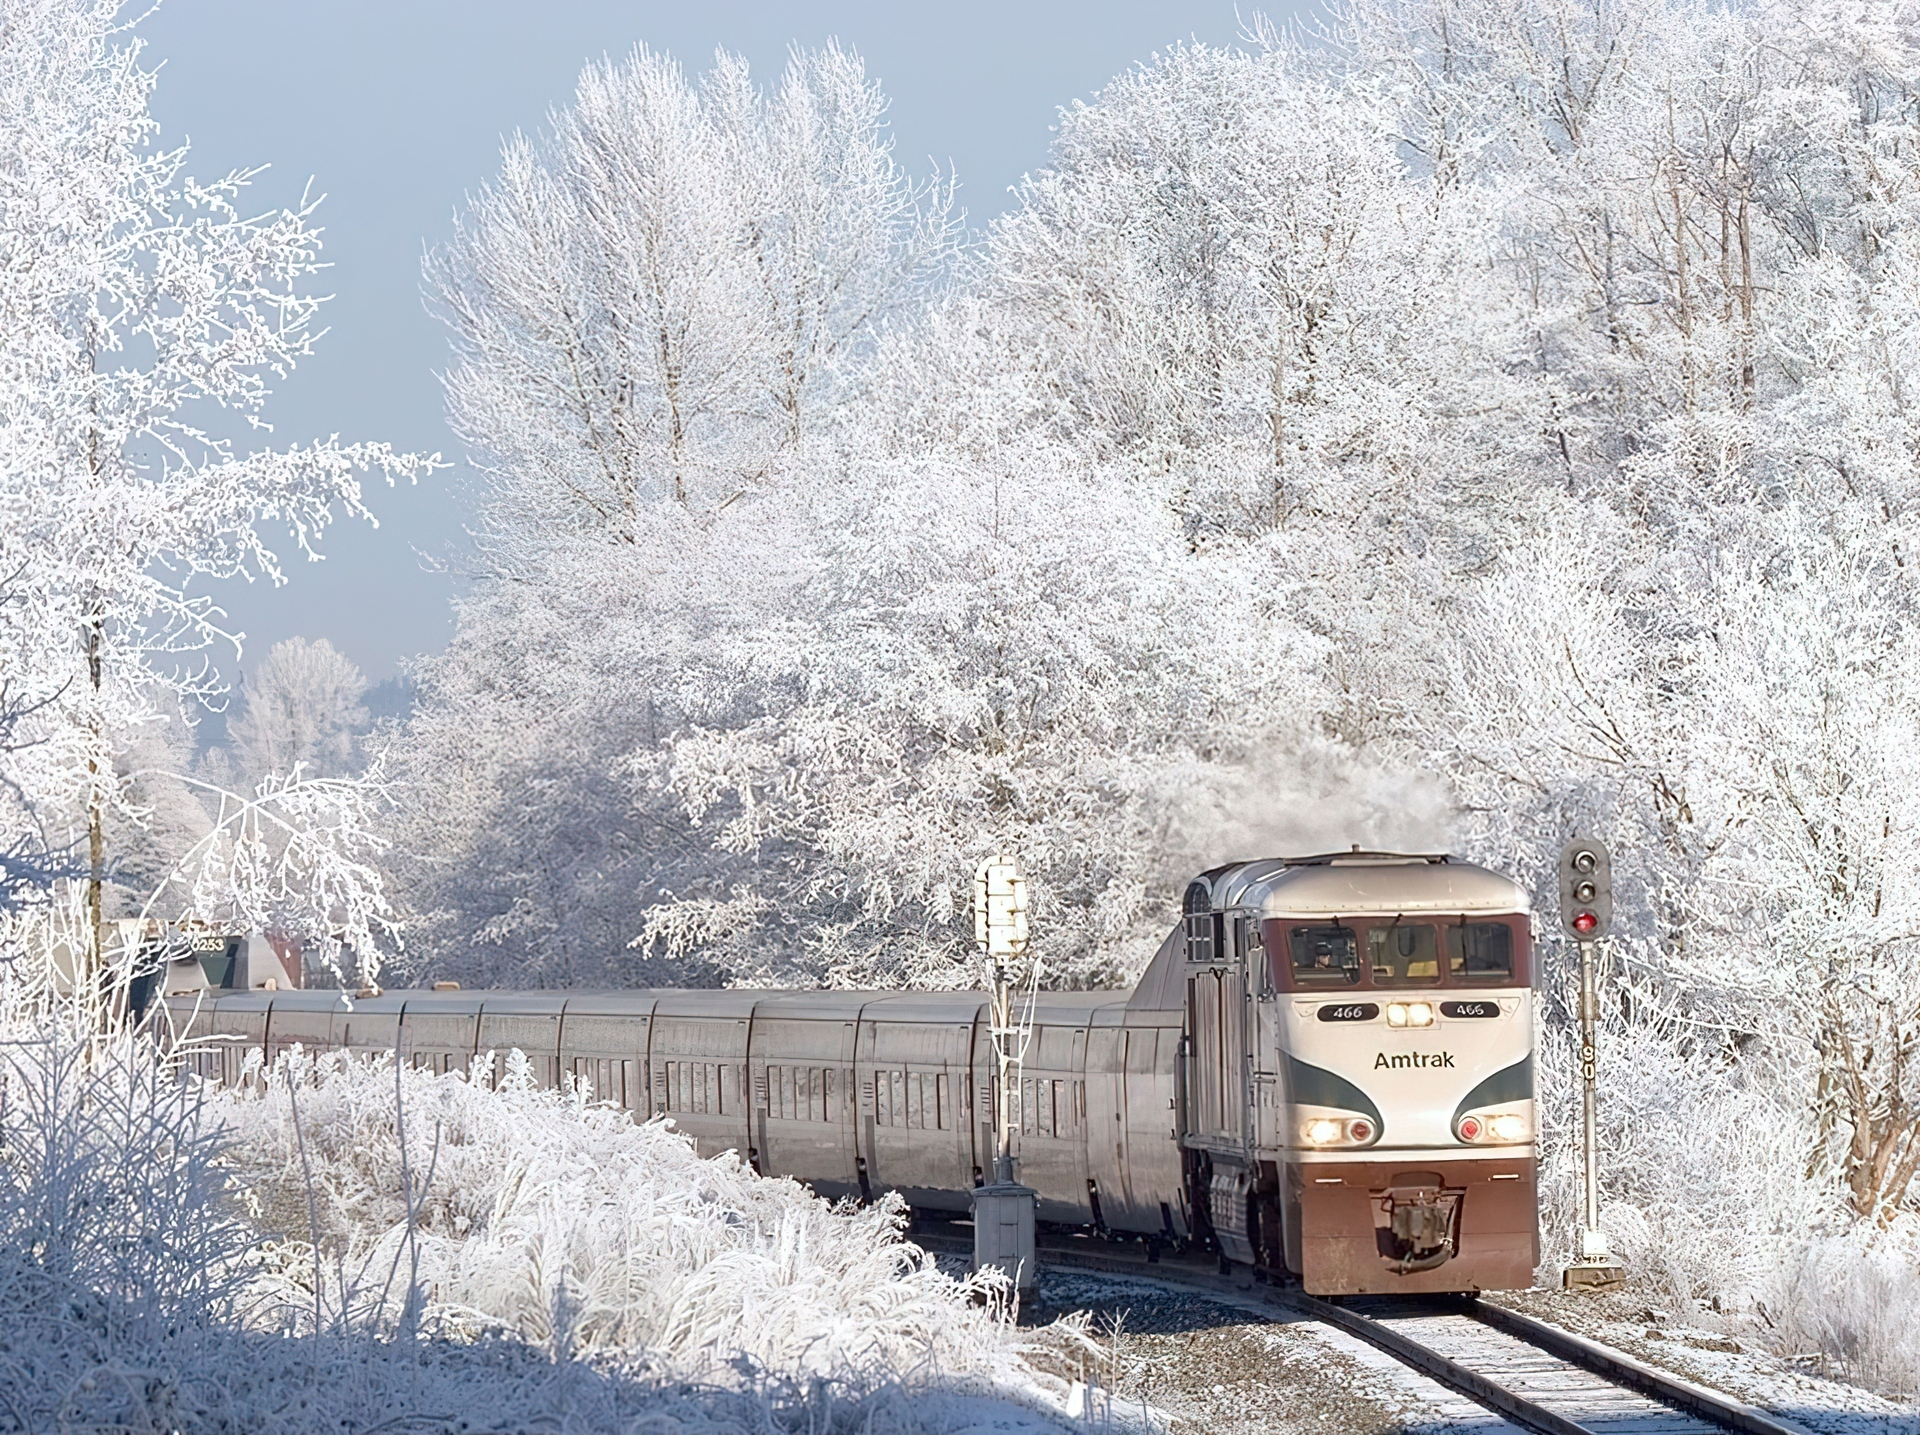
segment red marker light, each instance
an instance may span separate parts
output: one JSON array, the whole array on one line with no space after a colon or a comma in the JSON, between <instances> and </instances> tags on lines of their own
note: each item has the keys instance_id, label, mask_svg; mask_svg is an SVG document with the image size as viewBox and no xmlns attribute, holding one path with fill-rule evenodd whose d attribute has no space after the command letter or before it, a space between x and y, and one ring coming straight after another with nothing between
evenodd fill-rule
<instances>
[{"instance_id":1,"label":"red marker light","mask_svg":"<svg viewBox=\"0 0 1920 1435\"><path fill-rule=\"evenodd\" d=\"M1349 1138L1356 1142L1364 1142L1370 1139L1372 1132L1371 1124L1365 1120L1354 1120L1349 1123L1348 1132Z\"/></svg>"},{"instance_id":2,"label":"red marker light","mask_svg":"<svg viewBox=\"0 0 1920 1435\"><path fill-rule=\"evenodd\" d=\"M1478 1139L1481 1134L1482 1126L1478 1118L1469 1116L1461 1121L1459 1125L1459 1134L1465 1141L1473 1141Z\"/></svg>"},{"instance_id":3,"label":"red marker light","mask_svg":"<svg viewBox=\"0 0 1920 1435\"><path fill-rule=\"evenodd\" d=\"M1575 915L1572 922L1573 927L1580 935L1587 935L1594 931L1598 924L1598 920L1594 912L1583 910Z\"/></svg>"}]
</instances>

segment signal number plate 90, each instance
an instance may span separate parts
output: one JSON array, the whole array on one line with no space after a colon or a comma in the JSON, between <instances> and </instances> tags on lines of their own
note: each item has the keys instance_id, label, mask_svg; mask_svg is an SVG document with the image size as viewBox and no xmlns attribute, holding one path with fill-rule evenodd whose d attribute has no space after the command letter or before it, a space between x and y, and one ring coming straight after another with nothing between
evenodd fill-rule
<instances>
[{"instance_id":1,"label":"signal number plate 90","mask_svg":"<svg viewBox=\"0 0 1920 1435\"><path fill-rule=\"evenodd\" d=\"M1317 1020L1324 1022L1355 1022L1374 1020L1379 1014L1379 1005L1371 1003L1344 1003L1320 1006L1317 1011Z\"/></svg>"}]
</instances>

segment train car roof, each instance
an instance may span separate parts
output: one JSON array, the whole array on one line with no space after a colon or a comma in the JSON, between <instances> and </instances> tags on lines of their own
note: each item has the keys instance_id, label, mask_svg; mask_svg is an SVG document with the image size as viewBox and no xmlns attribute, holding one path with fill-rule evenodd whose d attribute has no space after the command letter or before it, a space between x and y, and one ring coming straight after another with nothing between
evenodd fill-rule
<instances>
[{"instance_id":1,"label":"train car roof","mask_svg":"<svg viewBox=\"0 0 1920 1435\"><path fill-rule=\"evenodd\" d=\"M756 1017L786 1020L835 1020L849 1022L856 1020L872 996L871 992L825 989L802 989L767 993L754 1009Z\"/></svg>"},{"instance_id":2,"label":"train car roof","mask_svg":"<svg viewBox=\"0 0 1920 1435\"><path fill-rule=\"evenodd\" d=\"M1038 994L1035 1019L1044 1024L1086 1025L1094 1012L1110 1007L1124 1007L1130 996L1130 989L1104 989L1081 991L1043 991Z\"/></svg>"},{"instance_id":3,"label":"train car roof","mask_svg":"<svg viewBox=\"0 0 1920 1435\"><path fill-rule=\"evenodd\" d=\"M482 1014L511 1015L559 1015L572 993L565 990L523 991L503 991L479 989L471 994L481 1001Z\"/></svg>"},{"instance_id":4,"label":"train car roof","mask_svg":"<svg viewBox=\"0 0 1920 1435\"><path fill-rule=\"evenodd\" d=\"M655 1010L659 993L649 989L640 990L588 991L569 993L565 1013L569 1016L616 1016L627 1017L650 1016Z\"/></svg>"},{"instance_id":5,"label":"train car roof","mask_svg":"<svg viewBox=\"0 0 1920 1435\"><path fill-rule=\"evenodd\" d=\"M478 1015L484 993L460 991L405 990L393 993L403 999L405 1014L423 1014Z\"/></svg>"},{"instance_id":6,"label":"train car roof","mask_svg":"<svg viewBox=\"0 0 1920 1435\"><path fill-rule=\"evenodd\" d=\"M864 1000L862 1015L864 1019L901 1022L928 1021L947 1023L974 1021L989 999L987 993L979 991L920 992L904 990L858 993Z\"/></svg>"},{"instance_id":7,"label":"train car roof","mask_svg":"<svg viewBox=\"0 0 1920 1435\"><path fill-rule=\"evenodd\" d=\"M336 1009L345 1011L352 999L345 990L329 988L307 988L275 991L263 994L272 998L272 1005L276 1008L314 1011Z\"/></svg>"},{"instance_id":8,"label":"train car roof","mask_svg":"<svg viewBox=\"0 0 1920 1435\"><path fill-rule=\"evenodd\" d=\"M752 1015L755 1008L768 994L757 990L735 989L658 990L655 1015L659 1017L731 1017L744 1021Z\"/></svg>"},{"instance_id":9,"label":"train car roof","mask_svg":"<svg viewBox=\"0 0 1920 1435\"><path fill-rule=\"evenodd\" d=\"M349 1004L343 1004L341 1009L356 1015L379 1015L390 1014L398 1016L409 999L416 999L426 994L418 991L400 990L387 991L383 990L373 996L359 996L352 993L343 993L349 998ZM279 997L279 993L260 993L270 997Z\"/></svg>"},{"instance_id":10,"label":"train car roof","mask_svg":"<svg viewBox=\"0 0 1920 1435\"><path fill-rule=\"evenodd\" d=\"M1527 913L1530 909L1529 893L1509 878L1489 869L1441 855L1355 852L1255 863L1221 873L1212 880L1213 908L1257 909L1267 917L1333 917L1367 913Z\"/></svg>"},{"instance_id":11,"label":"train car roof","mask_svg":"<svg viewBox=\"0 0 1920 1435\"><path fill-rule=\"evenodd\" d=\"M173 1008L190 1008L195 1002L224 1012L265 1011L273 1004L283 1009L397 1016L404 1012L473 1015L681 1016L745 1019L749 1016L784 1019L973 1022L990 997L983 991L691 989L583 990L387 990L377 997L358 997L337 988L242 992L224 990L179 994L166 999ZM1038 998L1037 1017L1044 1023L1085 1025L1092 1012L1126 1005L1129 989L1093 991L1041 991Z\"/></svg>"}]
</instances>

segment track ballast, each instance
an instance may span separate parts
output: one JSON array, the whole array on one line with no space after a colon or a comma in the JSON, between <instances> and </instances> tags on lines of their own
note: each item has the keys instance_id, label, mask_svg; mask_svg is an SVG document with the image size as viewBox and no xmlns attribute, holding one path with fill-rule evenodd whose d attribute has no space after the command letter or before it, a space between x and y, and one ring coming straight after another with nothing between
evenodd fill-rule
<instances>
[{"instance_id":1,"label":"track ballast","mask_svg":"<svg viewBox=\"0 0 1920 1435\"><path fill-rule=\"evenodd\" d=\"M1365 1342L1518 1426L1548 1435L1709 1435L1730 1430L1746 1435L1810 1435L1804 1428L1616 1351L1483 1300L1456 1297L1320 1299L1293 1288L1255 1282L1242 1274L1220 1274L1213 1258L1167 1255L1149 1262L1138 1245L1115 1246L1075 1234L1042 1232L1040 1258L1043 1269L1050 1265L1116 1275L1210 1293L1233 1301L1301 1314ZM914 1229L910 1239L939 1254L969 1253L968 1229L958 1223L936 1222Z\"/></svg>"}]
</instances>

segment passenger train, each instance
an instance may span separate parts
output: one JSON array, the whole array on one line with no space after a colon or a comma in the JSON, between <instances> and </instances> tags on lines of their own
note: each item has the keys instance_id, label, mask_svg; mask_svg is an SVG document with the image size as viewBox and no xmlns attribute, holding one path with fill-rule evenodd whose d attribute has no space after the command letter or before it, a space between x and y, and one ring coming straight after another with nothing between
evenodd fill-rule
<instances>
[{"instance_id":1,"label":"passenger train","mask_svg":"<svg viewBox=\"0 0 1920 1435\"><path fill-rule=\"evenodd\" d=\"M1527 893L1503 875L1444 856L1353 852L1242 863L1206 871L1186 888L1182 916L1132 991L1043 992L1013 1102L1018 1178L1037 1192L1039 1218L1180 1247L1197 1245L1316 1294L1464 1292L1530 1286L1538 1254L1530 921ZM995 1122L988 1003L983 992L674 990L628 991L403 991L360 997L324 990L255 991L232 961L201 984L169 973L165 1002L193 1069L217 1081L239 1081L249 1049L270 1060L292 1047L382 1052L443 1072L466 1069L479 1053L519 1048L544 1086L570 1078L642 1118L667 1118L707 1155L734 1150L760 1172L796 1177L824 1196L868 1200L892 1190L920 1209L960 1213L991 1172Z\"/></svg>"}]
</instances>

